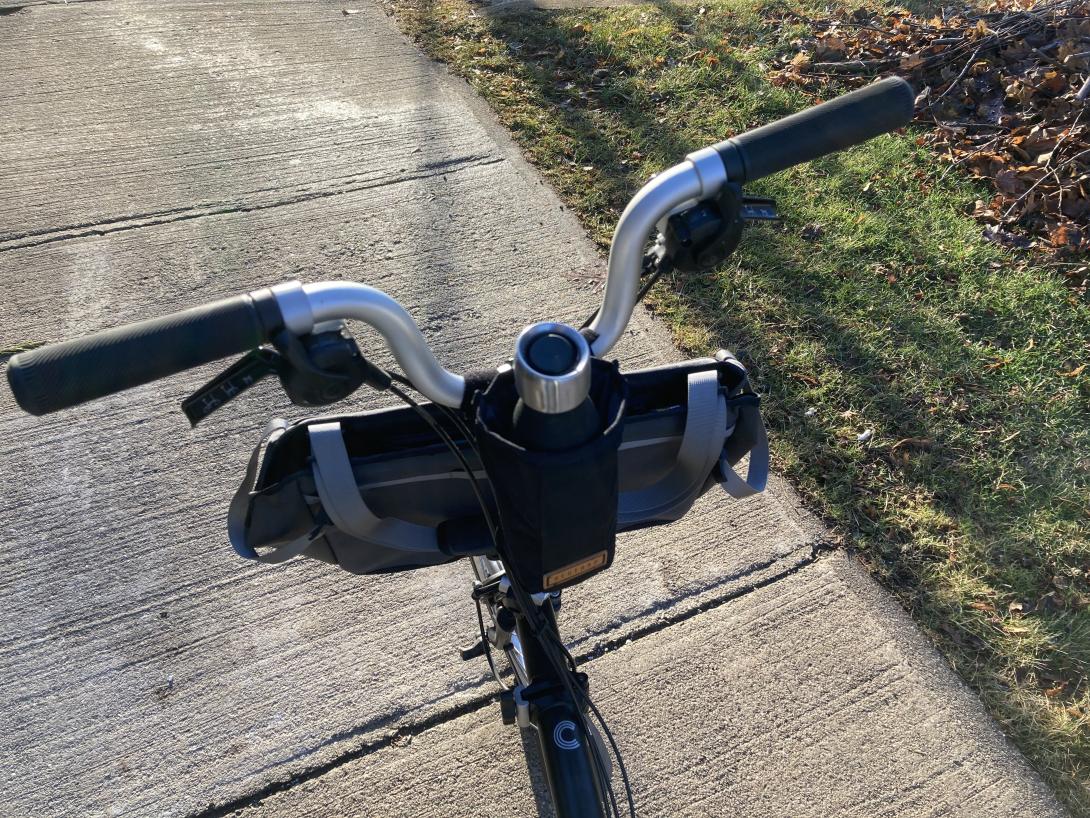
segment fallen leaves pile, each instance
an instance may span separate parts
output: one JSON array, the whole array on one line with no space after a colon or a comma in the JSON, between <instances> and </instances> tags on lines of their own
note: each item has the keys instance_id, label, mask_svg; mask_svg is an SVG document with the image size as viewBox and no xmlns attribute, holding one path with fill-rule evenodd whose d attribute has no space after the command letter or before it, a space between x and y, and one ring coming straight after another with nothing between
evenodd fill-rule
<instances>
[{"instance_id":1,"label":"fallen leaves pile","mask_svg":"<svg viewBox=\"0 0 1090 818\"><path fill-rule=\"evenodd\" d=\"M995 195L988 201L977 201L974 215L985 225L984 236L1009 247L1041 247L1062 256L1090 249L1090 98L1090 58L1090 0L1064 0L1027 5L1009 0L1000 0L977 12L964 11L920 20L905 9L881 16L862 8L840 19L804 20L814 35L791 43L798 52L781 63L773 81L800 85L818 94L831 77L840 85L866 84L876 75L894 73L906 77L918 92L916 121L929 128L917 141L933 147L954 166L991 181ZM1085 275L1085 267L1075 267L1071 275Z\"/></svg>"}]
</instances>

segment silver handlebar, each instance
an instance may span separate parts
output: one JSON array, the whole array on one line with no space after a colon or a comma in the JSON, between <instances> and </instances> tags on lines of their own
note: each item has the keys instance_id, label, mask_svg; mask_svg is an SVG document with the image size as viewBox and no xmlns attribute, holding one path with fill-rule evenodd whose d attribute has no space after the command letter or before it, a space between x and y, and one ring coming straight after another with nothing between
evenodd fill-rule
<instances>
[{"instance_id":1,"label":"silver handlebar","mask_svg":"<svg viewBox=\"0 0 1090 818\"><path fill-rule=\"evenodd\" d=\"M289 282L272 288L287 328L297 335L306 334L321 322L339 319L355 319L367 323L379 332L407 377L420 392L436 403L451 407L460 406L465 390L464 378L446 369L439 363L413 318L396 300L382 291L363 284L348 282L326 282L302 285L298 282Z\"/></svg>"},{"instance_id":2,"label":"silver handlebar","mask_svg":"<svg viewBox=\"0 0 1090 818\"><path fill-rule=\"evenodd\" d=\"M661 219L677 209L697 200L717 195L727 180L725 168L717 151L710 147L688 155L683 162L659 174L641 188L630 201L620 217L611 242L605 291L601 309L589 328L598 336L591 344L592 353L599 357L605 355L619 340L628 324L635 306L643 267L644 250L649 235Z\"/></svg>"},{"instance_id":3,"label":"silver handlebar","mask_svg":"<svg viewBox=\"0 0 1090 818\"><path fill-rule=\"evenodd\" d=\"M716 195L728 179L722 161L713 147L690 154L685 161L654 177L637 192L620 217L611 243L603 305L589 328L598 336L591 343L592 354L601 357L618 342L629 322L635 306L647 238L661 219L688 203ZM435 403L458 408L465 392L465 379L441 366L410 314L394 299L379 289L358 283L330 282L307 284L292 282L272 287L286 327L298 336L310 332L316 324L335 319L359 319L379 331L397 361L417 389Z\"/></svg>"}]
</instances>

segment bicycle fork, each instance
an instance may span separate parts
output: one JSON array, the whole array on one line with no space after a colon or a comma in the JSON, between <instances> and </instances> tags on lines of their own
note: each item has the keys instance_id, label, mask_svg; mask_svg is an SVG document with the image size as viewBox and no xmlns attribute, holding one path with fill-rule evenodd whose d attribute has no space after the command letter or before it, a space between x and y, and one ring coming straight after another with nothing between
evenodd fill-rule
<instances>
[{"instance_id":1,"label":"bicycle fork","mask_svg":"<svg viewBox=\"0 0 1090 818\"><path fill-rule=\"evenodd\" d=\"M517 709L525 709L525 719L535 730L547 781L558 818L600 818L605 794L601 788L601 777L596 774L595 765L602 764L608 777L609 761L597 734L588 735L584 728L584 703L574 700L561 681L523 616L517 615L517 628L530 683L518 691L522 702L516 702ZM575 691L577 697L588 693L586 674L578 673L571 686L583 688ZM543 605L549 628L556 630L556 622L550 602Z\"/></svg>"},{"instance_id":2,"label":"bicycle fork","mask_svg":"<svg viewBox=\"0 0 1090 818\"><path fill-rule=\"evenodd\" d=\"M604 793L595 766L601 764L608 780L611 769L610 759L600 735L594 729L589 736L584 727L585 702L577 700L588 694L586 674L578 673L570 680L575 699L564 683L542 645L540 639L559 638L555 609L559 602L559 595L535 594L533 600L543 614L541 618L551 633L535 635L522 611L501 602L509 596L502 562L476 556L472 560L477 579L475 596L485 589L493 589L485 594L493 625L486 628L486 636L491 646L506 653L516 674L515 686L499 695L504 724L516 724L521 729L533 729L557 818L601 818ZM483 642L462 653L464 658L484 654Z\"/></svg>"}]
</instances>

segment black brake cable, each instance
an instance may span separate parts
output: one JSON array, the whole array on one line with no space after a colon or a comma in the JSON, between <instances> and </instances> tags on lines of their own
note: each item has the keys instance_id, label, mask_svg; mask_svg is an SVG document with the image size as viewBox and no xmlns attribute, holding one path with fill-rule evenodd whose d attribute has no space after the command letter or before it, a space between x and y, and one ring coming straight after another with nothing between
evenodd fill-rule
<instances>
[{"instance_id":1,"label":"black brake cable","mask_svg":"<svg viewBox=\"0 0 1090 818\"><path fill-rule=\"evenodd\" d=\"M571 700L576 703L576 711L588 741L592 741L590 724L584 711L578 704L580 698L585 701L605 733L616 758L627 798L630 816L635 817L635 808L629 780L618 746L604 718L588 694L575 679L576 665L574 659L560 640L559 633L549 628L544 616L513 571L514 561L505 558L504 563L516 600L523 611L531 632L538 641ZM473 470L461 450L444 428L416 401L399 388L390 384L389 390L417 412L458 459L466 473L489 530L493 543L501 557L506 557L498 529L479 489ZM596 748L591 747L591 753L596 773L610 802L604 805L617 818L621 817L610 777ZM480 460L480 453L467 426L457 414L446 407L440 407L447 418L456 426ZM494 677L503 688L507 689L497 673L484 627L482 610L477 600L478 620L487 659ZM402 374L388 371L391 379L416 389L409 379ZM661 274L661 270L657 270L641 290L638 299L643 297Z\"/></svg>"},{"instance_id":2,"label":"black brake cable","mask_svg":"<svg viewBox=\"0 0 1090 818\"><path fill-rule=\"evenodd\" d=\"M428 424L441 440L457 457L467 476L486 521L493 543L497 541L497 529L480 492L473 469L454 440L422 406L398 388L391 385L389 389L418 413ZM503 680L495 663L484 622L481 600L476 599L476 608L480 636L486 660L495 681L505 691L510 690ZM437 404L462 432L466 441L480 460L480 454L466 426L446 407ZM391 379L412 386L411 382L404 376L399 373L387 371Z\"/></svg>"},{"instance_id":3,"label":"black brake cable","mask_svg":"<svg viewBox=\"0 0 1090 818\"><path fill-rule=\"evenodd\" d=\"M450 436L427 411L401 389L391 384L388 389L416 411L432 429L440 439L451 451L456 457L468 476L470 486L479 504L494 543L498 541L498 530L477 484L475 473L464 454Z\"/></svg>"},{"instance_id":4,"label":"black brake cable","mask_svg":"<svg viewBox=\"0 0 1090 818\"><path fill-rule=\"evenodd\" d=\"M576 671L576 663L560 640L557 632L535 618L541 613L512 571L513 561L506 558L505 563L519 605L527 612L526 617L532 632L542 646L555 672L562 682L569 697L575 702L580 698L585 701L605 733L617 762L626 794L630 815L636 816L629 778L618 745L603 716L581 685L572 683L571 677ZM472 475L471 469L455 443L426 411L399 389L390 388L416 410L436 432L439 437L456 455L468 474ZM610 779L596 750L593 755L597 775L608 794L610 803L606 806L619 818L620 813ZM448 408L435 404L455 426L480 460L480 453L467 426L457 414ZM478 622L490 668L498 683L506 689L495 668L483 623L483 614L478 601ZM479 491L474 491L486 519L493 542L500 553L498 529L490 520L490 514ZM577 706L577 712L583 725L584 732L590 740L591 731L584 712ZM400 373L388 372L392 378L416 390L410 380ZM640 298L658 278L656 274L642 289ZM555 654L553 644L542 634L551 636L562 655Z\"/></svg>"},{"instance_id":5,"label":"black brake cable","mask_svg":"<svg viewBox=\"0 0 1090 818\"><path fill-rule=\"evenodd\" d=\"M605 733L610 745L617 760L619 770L627 797L630 814L635 817L635 807L630 784L625 766L620 754L619 747L603 716L588 694L579 687L580 693ZM558 635L553 634L557 646L574 668L575 661L567 648L559 639Z\"/></svg>"},{"instance_id":6,"label":"black brake cable","mask_svg":"<svg viewBox=\"0 0 1090 818\"><path fill-rule=\"evenodd\" d=\"M459 414L450 408L441 404L433 404L461 435L468 446L483 466L483 460L471 430ZM387 371L388 375L393 379L415 390L417 389L408 378L402 374L394 371ZM495 545L495 537L493 539Z\"/></svg>"},{"instance_id":7,"label":"black brake cable","mask_svg":"<svg viewBox=\"0 0 1090 818\"><path fill-rule=\"evenodd\" d=\"M511 690L502 679L494 661L490 644L485 627L481 599L475 599L477 616L483 648L488 665L495 680L504 692Z\"/></svg>"},{"instance_id":8,"label":"black brake cable","mask_svg":"<svg viewBox=\"0 0 1090 818\"><path fill-rule=\"evenodd\" d=\"M642 275L648 277L639 289L634 303L640 303L661 277L674 269L672 257L651 252L644 255ZM617 744L603 716L587 693L577 686L581 696L594 715L606 735L615 757L625 790L630 814L635 817L634 801L627 772ZM575 664L574 659L560 640L558 634L554 634L556 645L565 656L574 670ZM580 327L581 330L589 327L598 316L601 308L597 308ZM613 810L617 812L616 803ZM610 794L612 798L612 788Z\"/></svg>"},{"instance_id":9,"label":"black brake cable","mask_svg":"<svg viewBox=\"0 0 1090 818\"><path fill-rule=\"evenodd\" d=\"M591 698L588 692L583 689L581 685L566 687L570 695L575 699L575 690L586 703L605 733L617 762L624 787L630 815L635 817L635 808L630 783L619 747L604 717ZM548 654L556 669L557 664L566 665L574 675L576 667L575 660L561 640L557 631L546 627L545 634L551 637L553 644L548 644ZM607 779L614 814L620 816L612 788ZM584 723L584 732L591 738L585 716L580 709L581 716ZM596 766L602 767L595 751ZM601 776L606 779L605 770L600 768ZM558 651L559 655L554 658L553 650Z\"/></svg>"}]
</instances>

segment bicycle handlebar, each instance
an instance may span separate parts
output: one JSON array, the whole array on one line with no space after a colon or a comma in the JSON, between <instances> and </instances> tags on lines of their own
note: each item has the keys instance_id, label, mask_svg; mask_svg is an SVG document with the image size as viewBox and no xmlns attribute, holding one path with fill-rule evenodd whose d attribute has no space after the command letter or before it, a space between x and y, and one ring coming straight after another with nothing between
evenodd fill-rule
<instances>
[{"instance_id":1,"label":"bicycle handlebar","mask_svg":"<svg viewBox=\"0 0 1090 818\"><path fill-rule=\"evenodd\" d=\"M261 301L261 292L233 297L169 315L125 325L81 338L50 345L16 355L10 361L7 374L10 386L18 404L30 414L42 415L150 382L224 357L249 351L266 341L274 327L265 323L279 323L270 291L265 290L269 300L260 309L255 300Z\"/></svg>"},{"instance_id":2,"label":"bicycle handlebar","mask_svg":"<svg viewBox=\"0 0 1090 818\"><path fill-rule=\"evenodd\" d=\"M793 166L858 144L905 125L910 121L914 107L914 94L909 84L902 79L891 77L866 87L727 140L715 146L731 181L742 183L756 180Z\"/></svg>"},{"instance_id":3,"label":"bicycle handlebar","mask_svg":"<svg viewBox=\"0 0 1090 818\"><path fill-rule=\"evenodd\" d=\"M266 342L282 328L301 336L323 321L352 318L364 321L380 332L413 385L434 402L453 407L460 406L465 390L464 378L441 367L412 318L395 299L367 285L337 282L302 285L292 282L166 316L113 329L13 356L8 366L8 380L19 406L35 416L56 411L236 354L247 352ZM603 304L590 329L592 354L605 355L623 334L635 306L648 236L667 215L698 200L717 196L725 184L750 181L864 141L909 123L914 99L910 86L901 79L889 79L689 155L685 161L656 176L633 197L618 222L611 245Z\"/></svg>"},{"instance_id":4,"label":"bicycle handlebar","mask_svg":"<svg viewBox=\"0 0 1090 818\"><path fill-rule=\"evenodd\" d=\"M911 87L903 79L891 78L689 155L684 162L655 177L636 194L620 217L612 240L603 305L590 328L597 336L591 343L592 353L602 357L622 336L635 306L643 264L644 250L648 235L664 217L698 200L717 196L725 184L750 181L834 151L858 144L882 133L909 124L915 99Z\"/></svg>"}]
</instances>

